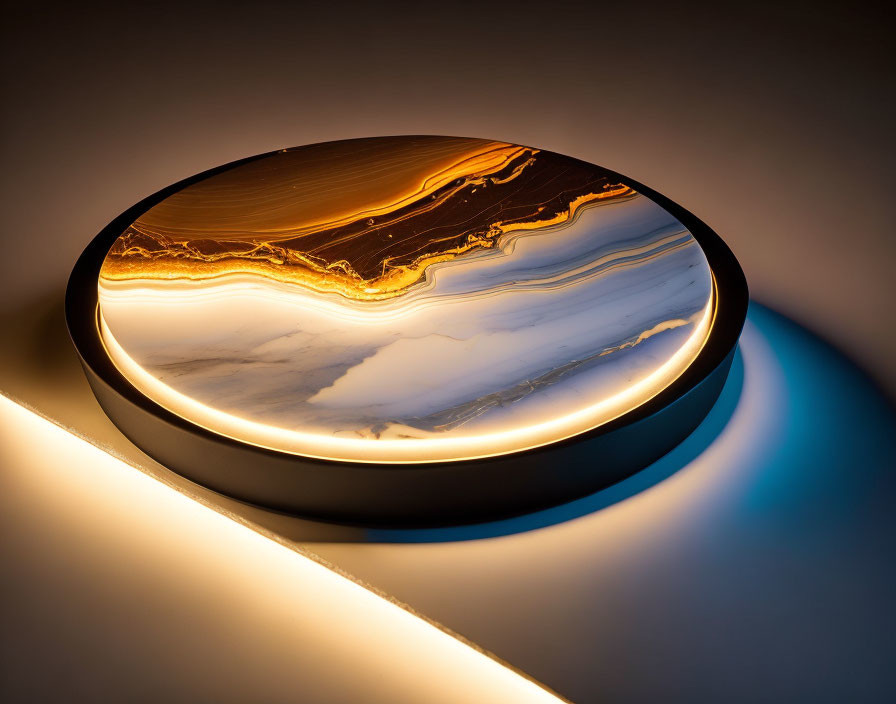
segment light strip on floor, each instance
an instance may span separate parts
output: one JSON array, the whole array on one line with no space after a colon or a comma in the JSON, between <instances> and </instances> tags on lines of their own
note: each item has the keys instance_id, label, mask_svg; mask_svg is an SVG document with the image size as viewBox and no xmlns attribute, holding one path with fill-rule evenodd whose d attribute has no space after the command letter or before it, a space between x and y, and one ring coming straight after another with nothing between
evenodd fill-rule
<instances>
[{"instance_id":1,"label":"light strip on floor","mask_svg":"<svg viewBox=\"0 0 896 704\"><path fill-rule=\"evenodd\" d=\"M438 701L470 701L532 703L565 701L521 673L382 596L304 554L271 539L186 496L0 394L0 434L13 439L20 452L41 453L45 447L64 453L65 461L52 465L49 490L58 492L60 506L69 505L95 528L113 531L126 539L130 532L151 539L158 533L160 541L180 536L192 551L199 549L228 564L238 565L246 583L237 585L249 603L276 603L281 609L311 609L322 628L300 634L313 644L315 637L334 643L371 641L368 663L359 662L357 666L382 673L382 678L398 677L396 662L400 662L402 683L419 683L422 692L439 691ZM5 447L5 461L17 461ZM27 481L47 481L47 477L29 477ZM171 555L172 566L184 555Z\"/></svg>"}]
</instances>

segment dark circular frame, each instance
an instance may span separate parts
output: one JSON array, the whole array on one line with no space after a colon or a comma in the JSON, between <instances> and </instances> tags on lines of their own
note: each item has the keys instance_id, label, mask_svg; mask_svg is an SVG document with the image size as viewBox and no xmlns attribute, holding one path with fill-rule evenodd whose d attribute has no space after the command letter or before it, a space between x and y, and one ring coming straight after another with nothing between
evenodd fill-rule
<instances>
[{"instance_id":1,"label":"dark circular frame","mask_svg":"<svg viewBox=\"0 0 896 704\"><path fill-rule=\"evenodd\" d=\"M715 279L716 313L704 347L686 370L656 396L614 420L570 438L527 450L478 459L411 464L365 463L320 459L258 447L209 431L173 413L146 397L119 372L105 351L97 328L99 270L109 249L123 231L151 207L185 187L232 168L273 155L275 151L227 163L183 180L147 197L118 216L93 239L76 262L66 289L65 314L68 329L91 387L104 412L131 442L158 462L198 484L247 503L311 518L364 525L431 526L486 521L538 510L590 494L634 474L671 450L696 428L716 402L727 376L746 316L749 297L746 279L733 253L714 231L684 208L646 186L613 171L606 172L664 208L688 228L703 249Z\"/></svg>"}]
</instances>

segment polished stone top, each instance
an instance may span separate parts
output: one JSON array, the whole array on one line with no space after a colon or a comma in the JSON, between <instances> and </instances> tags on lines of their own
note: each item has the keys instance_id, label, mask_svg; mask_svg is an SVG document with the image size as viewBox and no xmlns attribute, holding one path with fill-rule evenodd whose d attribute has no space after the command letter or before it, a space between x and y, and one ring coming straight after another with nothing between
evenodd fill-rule
<instances>
[{"instance_id":1,"label":"polished stone top","mask_svg":"<svg viewBox=\"0 0 896 704\"><path fill-rule=\"evenodd\" d=\"M101 337L116 367L145 395L189 421L238 440L293 453L339 460L403 463L463 459L527 449L587 431L644 403L678 377L701 349L713 320L713 279L704 253L689 231L668 212L602 168L550 152L501 142L451 137L390 137L327 143L286 150L255 159L190 185L151 208L123 232L105 257L99 282Z\"/></svg>"}]
</instances>

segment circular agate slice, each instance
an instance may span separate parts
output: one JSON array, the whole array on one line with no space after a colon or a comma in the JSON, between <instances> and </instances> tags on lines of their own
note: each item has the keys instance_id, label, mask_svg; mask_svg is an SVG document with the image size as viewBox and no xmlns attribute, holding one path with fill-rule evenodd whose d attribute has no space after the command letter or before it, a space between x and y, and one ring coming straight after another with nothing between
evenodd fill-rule
<instances>
[{"instance_id":1,"label":"circular agate slice","mask_svg":"<svg viewBox=\"0 0 896 704\"><path fill-rule=\"evenodd\" d=\"M99 329L104 346L119 372L145 396L182 418L223 436L274 450L330 460L388 463L453 461L516 452L565 439L604 424L647 402L678 378L696 358L710 333L714 307L714 280L704 252L689 230L665 209L603 168L550 152L502 142L446 137L393 137L317 144L263 156L190 184L154 205L124 230L105 255L99 278Z\"/></svg>"}]
</instances>

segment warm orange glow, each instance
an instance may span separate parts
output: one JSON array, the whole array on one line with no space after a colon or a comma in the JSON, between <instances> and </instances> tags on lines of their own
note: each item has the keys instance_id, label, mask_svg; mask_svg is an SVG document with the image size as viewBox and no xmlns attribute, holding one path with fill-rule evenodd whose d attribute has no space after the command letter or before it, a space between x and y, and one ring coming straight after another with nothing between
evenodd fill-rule
<instances>
[{"instance_id":1,"label":"warm orange glow","mask_svg":"<svg viewBox=\"0 0 896 704\"><path fill-rule=\"evenodd\" d=\"M454 162L433 164L434 171L397 193L391 182L381 187L387 193L369 194L350 211L343 206L353 198L345 192L341 211L329 212L326 219L310 206L300 209L288 227L279 223L276 202L269 205L272 214L267 223L258 215L252 221L253 235L243 232L247 222L236 217L226 219L229 229L204 233L218 240L217 246L209 250L207 240L194 233L191 238L179 232L177 217L184 217L183 209L163 203L136 221L115 245L102 265L101 278L109 285L154 280L204 281L228 276L253 274L320 293L337 293L352 300L377 301L401 295L422 279L429 266L453 259L472 250L494 248L500 237L509 233L558 225L575 218L578 210L589 203L632 197L636 192L623 184L595 183L591 189L574 196L567 206L543 215L544 206L534 208L527 218L486 222L482 230L458 237L456 232L420 242L398 256L392 251L403 242L426 234L403 235L383 247L374 267L369 263L360 271L350 252L356 243L381 230L392 240L392 230L413 218L416 223L428 213L439 213L462 191L473 194L509 184L520 177L533 162L538 149L502 143L471 140L465 151L454 153ZM329 190L346 189L337 176L328 173ZM320 233L327 233L324 246L301 243ZM419 160L426 164L428 156L424 150ZM370 182L382 178L380 168ZM312 176L302 181L303 190Z\"/></svg>"}]
</instances>

